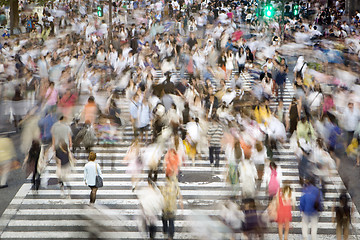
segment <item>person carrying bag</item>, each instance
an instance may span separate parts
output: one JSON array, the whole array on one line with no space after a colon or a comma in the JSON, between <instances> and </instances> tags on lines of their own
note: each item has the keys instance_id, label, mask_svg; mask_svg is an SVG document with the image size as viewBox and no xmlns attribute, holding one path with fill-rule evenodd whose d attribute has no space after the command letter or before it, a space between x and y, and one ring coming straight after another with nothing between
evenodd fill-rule
<instances>
[{"instance_id":1,"label":"person carrying bag","mask_svg":"<svg viewBox=\"0 0 360 240\"><path fill-rule=\"evenodd\" d=\"M84 172L84 176L85 184L89 186L91 190L90 197L90 204L94 204L96 199L96 195L98 188L103 187L103 182L102 173L99 164L95 162L96 158L96 153L90 151L88 159L90 161L85 165Z\"/></svg>"}]
</instances>

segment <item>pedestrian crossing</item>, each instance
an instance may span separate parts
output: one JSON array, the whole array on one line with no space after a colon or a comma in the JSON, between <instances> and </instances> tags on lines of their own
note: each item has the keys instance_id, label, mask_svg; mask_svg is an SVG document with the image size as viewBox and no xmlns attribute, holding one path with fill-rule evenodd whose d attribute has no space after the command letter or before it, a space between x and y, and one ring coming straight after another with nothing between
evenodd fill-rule
<instances>
[{"instance_id":1,"label":"pedestrian crossing","mask_svg":"<svg viewBox=\"0 0 360 240\"><path fill-rule=\"evenodd\" d=\"M43 175L50 184L36 193L31 190L31 184L29 179L20 189L0 219L0 239L143 239L147 237L141 231L139 202L137 198L137 190L132 191L131 175L126 172L127 164L123 159L133 139L132 127L125 120L125 127L118 128L115 144L100 144L93 147L92 151L97 152L97 159L102 169L104 181L104 187L98 190L96 203L94 207L88 206L90 190L85 184L83 178L83 170L88 154L86 150L82 149L76 151L75 155L77 163L72 172L69 182L71 187L70 198L61 195L60 189L56 182L56 164L52 159ZM186 160L181 169L181 175L179 183L183 198L184 208L177 211L175 223L175 239L230 239L229 228L218 219L221 214L221 203L233 197L233 189L225 182L227 166L222 153L219 168L211 168L207 157L204 153L199 155L193 167L191 160ZM274 158L283 171L283 181L292 187L297 202L297 206L293 214L289 239L301 239L301 214L298 207L302 189L298 182L298 165L289 143L285 143L283 147L274 152ZM331 222L332 214L331 209L340 192L345 189L344 185L336 170L331 170L331 176L325 179L327 183L324 199L324 210L320 215L318 227L318 239L336 239L335 225ZM257 205L259 210L264 210L267 202L267 191L263 182L257 196ZM265 233L264 239L278 239L276 223L270 223ZM121 115L126 120L129 113L128 105L129 101L125 99L120 99ZM284 103L285 107L289 105L293 92L290 82L286 82L287 93L284 97ZM356 229L360 229L360 217L357 211L353 215L353 225ZM156 239L164 239L161 229L162 224L159 218L157 222L157 232ZM147 170L139 176L143 179L138 185L139 189L146 186ZM163 184L166 175L161 171L158 176L159 185ZM355 231L351 231L350 239L356 239ZM246 80L246 86L250 88L252 84L250 80ZM204 230L208 231L209 235L203 235ZM270 107L275 108L277 103L273 103ZM241 237L238 233L237 238Z\"/></svg>"}]
</instances>

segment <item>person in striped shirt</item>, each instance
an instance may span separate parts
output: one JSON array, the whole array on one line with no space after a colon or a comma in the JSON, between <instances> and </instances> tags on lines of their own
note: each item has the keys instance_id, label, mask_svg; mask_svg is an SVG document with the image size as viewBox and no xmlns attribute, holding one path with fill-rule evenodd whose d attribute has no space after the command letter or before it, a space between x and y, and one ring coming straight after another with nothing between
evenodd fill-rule
<instances>
[{"instance_id":1,"label":"person in striped shirt","mask_svg":"<svg viewBox=\"0 0 360 240\"><path fill-rule=\"evenodd\" d=\"M223 127L219 121L217 116L211 119L209 128L208 129L207 136L209 144L209 154L210 164L213 168L214 164L214 154L215 156L215 167L219 167L220 158L221 140L223 136Z\"/></svg>"}]
</instances>

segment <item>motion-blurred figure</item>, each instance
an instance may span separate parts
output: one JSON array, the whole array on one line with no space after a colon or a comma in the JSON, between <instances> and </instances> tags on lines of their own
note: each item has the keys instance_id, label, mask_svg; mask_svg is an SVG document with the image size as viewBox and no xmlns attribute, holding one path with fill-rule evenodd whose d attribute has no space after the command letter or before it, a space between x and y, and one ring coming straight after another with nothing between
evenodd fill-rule
<instances>
[{"instance_id":1,"label":"motion-blurred figure","mask_svg":"<svg viewBox=\"0 0 360 240\"><path fill-rule=\"evenodd\" d=\"M26 172L28 176L32 172L32 176L33 190L37 191L39 189L40 185L40 174L41 174L38 170L38 163L41 151L41 148L39 140L33 140L32 144L28 153L25 158L23 165L25 168L26 166Z\"/></svg>"},{"instance_id":2,"label":"motion-blurred figure","mask_svg":"<svg viewBox=\"0 0 360 240\"><path fill-rule=\"evenodd\" d=\"M16 155L14 147L12 140L8 137L0 137L0 172L1 176L0 183L0 188L4 188L8 187L7 183L8 175L11 169L12 161L14 159Z\"/></svg>"}]
</instances>

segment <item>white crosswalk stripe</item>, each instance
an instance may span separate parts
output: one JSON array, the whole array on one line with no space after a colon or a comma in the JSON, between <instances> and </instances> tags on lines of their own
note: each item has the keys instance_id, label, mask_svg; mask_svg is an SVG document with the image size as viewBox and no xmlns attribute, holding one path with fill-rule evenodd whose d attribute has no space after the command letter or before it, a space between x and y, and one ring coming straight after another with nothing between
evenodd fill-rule
<instances>
[{"instance_id":1,"label":"white crosswalk stripe","mask_svg":"<svg viewBox=\"0 0 360 240\"><path fill-rule=\"evenodd\" d=\"M95 226L88 220L89 216L99 214L98 210L88 207L90 189L83 182L83 167L87 161L87 152L83 150L78 150L75 155L78 161L71 175L70 181L71 189L71 199L67 199L60 196L60 191L57 185L49 185L47 189L42 189L36 194L32 192L30 180L23 185L2 216L0 223L0 239L92 239L91 230ZM101 220L101 234L97 237L107 239L141 239L145 236L139 231L139 222L138 218L140 214L139 205L136 195L132 190L131 176L126 171L126 163L122 160L133 138L132 128L129 125L119 129L118 140L115 145L96 145L92 150L96 152L103 172L104 180L104 187L98 190L96 205L106 205L111 214ZM192 166L190 161L185 161L185 166L181 168L182 176L202 174L208 178L192 182L185 182L180 179L180 187L184 200L184 210L178 210L175 225L176 230L175 239L199 239L199 236L191 231L192 227L196 226L199 214L210 216L214 220L220 214L217 205L223 200L229 199L232 195L232 190L225 182L226 163L222 154L220 167L216 169L210 167L208 160L196 160L196 166ZM336 170L327 180L328 184L324 200L324 210L320 215L318 229L318 239L336 239L335 226L331 221L333 201L345 187ZM283 170L283 180L292 187L298 204L301 194L301 187L298 182L297 160L289 148L289 144L285 144L283 148L274 153L274 158ZM297 205L293 215L289 239L301 239L301 215ZM276 223L272 223L266 230L265 239L278 239ZM287 108L290 103L293 93L291 83L287 81L284 103ZM47 168L49 180L56 179L56 164L52 161ZM260 202L267 199L266 187L263 183L257 197L260 203L259 208L264 209ZM128 100L121 99L122 114L125 120L129 113ZM249 89L254 81L249 74L245 74L245 86ZM359 213L355 211L353 224L355 228L360 228ZM158 228L157 239L164 239L161 230L162 223L159 219L157 223ZM139 187L146 186L147 172L140 175L143 181L139 183ZM230 235L219 232L219 239L229 239ZM164 173L160 173L158 177L159 184L163 183L165 177ZM351 231L350 239L355 239L354 231ZM271 108L276 107L276 103L272 103ZM202 159L208 159L203 153Z\"/></svg>"}]
</instances>

